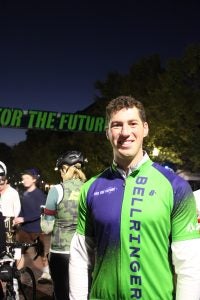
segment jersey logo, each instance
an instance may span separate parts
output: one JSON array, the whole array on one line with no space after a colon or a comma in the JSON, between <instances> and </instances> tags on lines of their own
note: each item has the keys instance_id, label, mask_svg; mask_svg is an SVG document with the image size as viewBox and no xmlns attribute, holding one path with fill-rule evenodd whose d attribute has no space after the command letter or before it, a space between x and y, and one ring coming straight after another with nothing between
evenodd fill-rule
<instances>
[{"instance_id":1,"label":"jersey logo","mask_svg":"<svg viewBox=\"0 0 200 300\"><path fill-rule=\"evenodd\" d=\"M189 232L199 231L200 233L200 224L198 223L195 224L189 223L186 228L186 231Z\"/></svg>"},{"instance_id":2,"label":"jersey logo","mask_svg":"<svg viewBox=\"0 0 200 300\"><path fill-rule=\"evenodd\" d=\"M94 194L94 196L97 196L105 194L109 194L114 192L118 190L117 189L116 187L108 187L107 189L99 191L96 191Z\"/></svg>"},{"instance_id":3,"label":"jersey logo","mask_svg":"<svg viewBox=\"0 0 200 300\"><path fill-rule=\"evenodd\" d=\"M151 190L149 193L149 196L153 196L157 193L156 192L155 190Z\"/></svg>"}]
</instances>

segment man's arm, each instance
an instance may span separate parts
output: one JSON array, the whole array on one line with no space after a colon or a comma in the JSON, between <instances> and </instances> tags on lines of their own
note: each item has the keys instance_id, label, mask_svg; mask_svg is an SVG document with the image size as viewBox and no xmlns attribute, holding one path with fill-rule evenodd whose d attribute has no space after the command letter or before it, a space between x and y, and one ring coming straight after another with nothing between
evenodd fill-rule
<instances>
[{"instance_id":1,"label":"man's arm","mask_svg":"<svg viewBox=\"0 0 200 300\"><path fill-rule=\"evenodd\" d=\"M54 186L49 190L46 201L43 214L41 214L41 216L40 225L43 233L48 234L52 232L54 227L55 219L57 204L59 197L59 190ZM62 190L62 197L63 195L63 188Z\"/></svg>"},{"instance_id":2,"label":"man's arm","mask_svg":"<svg viewBox=\"0 0 200 300\"><path fill-rule=\"evenodd\" d=\"M200 300L200 238L195 239L175 242L172 243L172 253L173 263L175 267L175 271L177 275L176 299L177 300Z\"/></svg>"},{"instance_id":3,"label":"man's arm","mask_svg":"<svg viewBox=\"0 0 200 300\"><path fill-rule=\"evenodd\" d=\"M75 233L72 239L70 249L69 275L70 295L70 300L87 300L88 298L91 281L91 274L93 269L94 261L94 243L92 239L79 234Z\"/></svg>"},{"instance_id":4,"label":"man's arm","mask_svg":"<svg viewBox=\"0 0 200 300\"><path fill-rule=\"evenodd\" d=\"M13 205L14 215L12 216L16 217L18 216L21 210L21 204L19 195L17 191L16 192L15 196L13 195L14 196L13 199Z\"/></svg>"},{"instance_id":5,"label":"man's arm","mask_svg":"<svg viewBox=\"0 0 200 300\"><path fill-rule=\"evenodd\" d=\"M0 212L0 254L4 251L6 250L6 233L4 219L5 219L2 214L2 212Z\"/></svg>"}]
</instances>

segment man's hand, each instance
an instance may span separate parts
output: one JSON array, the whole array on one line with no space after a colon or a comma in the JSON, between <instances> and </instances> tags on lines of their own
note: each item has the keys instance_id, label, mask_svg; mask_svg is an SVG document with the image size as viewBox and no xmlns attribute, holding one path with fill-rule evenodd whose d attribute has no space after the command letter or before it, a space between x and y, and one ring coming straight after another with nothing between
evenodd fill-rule
<instances>
[{"instance_id":1,"label":"man's hand","mask_svg":"<svg viewBox=\"0 0 200 300\"><path fill-rule=\"evenodd\" d=\"M24 222L24 218L22 217L17 217L15 218L14 219L14 223L13 221L14 225L16 225L20 224Z\"/></svg>"}]
</instances>

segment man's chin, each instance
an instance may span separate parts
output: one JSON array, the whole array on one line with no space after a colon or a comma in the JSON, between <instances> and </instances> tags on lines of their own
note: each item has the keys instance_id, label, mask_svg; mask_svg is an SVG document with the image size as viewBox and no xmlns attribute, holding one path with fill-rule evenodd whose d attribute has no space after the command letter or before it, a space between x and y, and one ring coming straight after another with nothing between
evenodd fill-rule
<instances>
[{"instance_id":1,"label":"man's chin","mask_svg":"<svg viewBox=\"0 0 200 300\"><path fill-rule=\"evenodd\" d=\"M119 154L125 157L133 157L134 156L133 152L134 151L129 148L121 148L119 149L118 150Z\"/></svg>"},{"instance_id":2,"label":"man's chin","mask_svg":"<svg viewBox=\"0 0 200 300\"><path fill-rule=\"evenodd\" d=\"M134 156L132 155L134 154L129 152L131 151L120 151L118 156L122 159L129 161L131 161L132 160Z\"/></svg>"}]
</instances>

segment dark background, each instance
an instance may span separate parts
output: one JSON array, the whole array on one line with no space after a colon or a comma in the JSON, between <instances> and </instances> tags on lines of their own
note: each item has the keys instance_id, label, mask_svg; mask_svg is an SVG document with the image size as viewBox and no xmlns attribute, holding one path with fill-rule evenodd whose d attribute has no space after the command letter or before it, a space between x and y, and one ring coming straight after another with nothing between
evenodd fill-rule
<instances>
[{"instance_id":1,"label":"dark background","mask_svg":"<svg viewBox=\"0 0 200 300\"><path fill-rule=\"evenodd\" d=\"M189 44L199 42L200 21L199 14L199 1L151 1L147 0L135 1L81 1L22 1L13 0L1 2L0 7L0 107L7 107L62 112L72 112L80 111L94 102L97 92L94 87L95 80L104 80L110 71L128 72L130 65L143 57L156 53L160 55L163 64L170 58L181 57L185 49ZM25 130L19 129L8 129L2 128L0 132L0 141L12 145L25 138Z\"/></svg>"}]
</instances>

